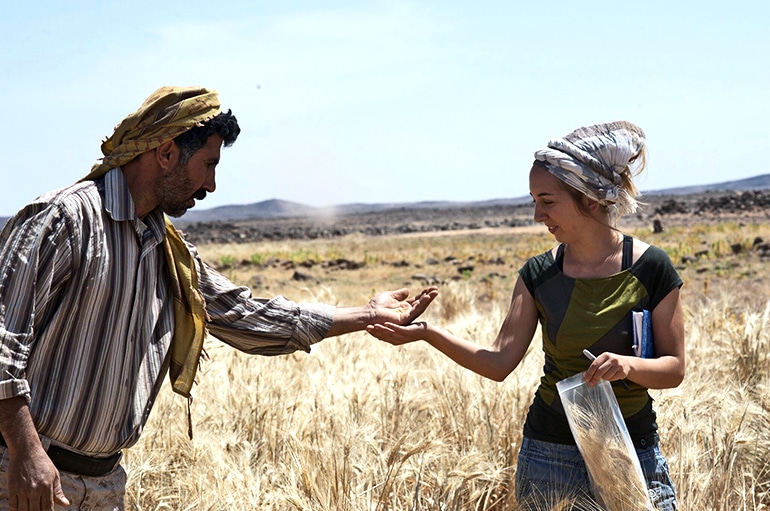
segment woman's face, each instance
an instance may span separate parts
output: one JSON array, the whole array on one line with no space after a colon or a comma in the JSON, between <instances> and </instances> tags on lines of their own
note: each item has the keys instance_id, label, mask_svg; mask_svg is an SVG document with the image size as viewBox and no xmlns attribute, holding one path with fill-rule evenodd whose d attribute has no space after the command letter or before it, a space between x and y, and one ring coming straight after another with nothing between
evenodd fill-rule
<instances>
[{"instance_id":1,"label":"woman's face","mask_svg":"<svg viewBox=\"0 0 770 511\"><path fill-rule=\"evenodd\" d=\"M579 205L564 183L544 169L538 166L533 166L529 174L530 192L535 204L534 221L544 224L552 235L561 243L568 243L580 236L586 217L584 213L580 211Z\"/></svg>"}]
</instances>

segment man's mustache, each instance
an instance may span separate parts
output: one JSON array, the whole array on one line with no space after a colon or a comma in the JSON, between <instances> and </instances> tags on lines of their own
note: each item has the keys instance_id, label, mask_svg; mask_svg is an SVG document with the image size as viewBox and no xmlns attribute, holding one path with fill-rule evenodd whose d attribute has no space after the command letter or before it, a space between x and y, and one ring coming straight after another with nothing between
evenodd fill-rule
<instances>
[{"instance_id":1,"label":"man's mustache","mask_svg":"<svg viewBox=\"0 0 770 511\"><path fill-rule=\"evenodd\" d=\"M202 200L206 197L207 193L205 189L200 188L197 192L194 193L192 197L197 200Z\"/></svg>"}]
</instances>

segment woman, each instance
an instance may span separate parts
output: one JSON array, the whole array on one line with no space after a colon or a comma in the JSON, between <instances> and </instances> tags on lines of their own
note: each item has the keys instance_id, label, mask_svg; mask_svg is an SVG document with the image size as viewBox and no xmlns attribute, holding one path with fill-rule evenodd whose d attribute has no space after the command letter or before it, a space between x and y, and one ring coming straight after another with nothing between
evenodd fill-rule
<instances>
[{"instance_id":1,"label":"woman","mask_svg":"<svg viewBox=\"0 0 770 511\"><path fill-rule=\"evenodd\" d=\"M545 356L544 372L525 423L516 476L516 496L520 504L542 509L560 496L591 497L590 482L556 391L556 382L582 371L591 386L603 379L611 381L645 475L651 498L659 510L678 510L674 489L665 460L658 449L657 425L648 390L679 386L684 376L684 331L680 295L682 281L664 251L619 232L614 225L622 215L636 211L638 191L632 179L643 170L645 162L645 138L642 129L628 122L615 122L581 128L537 151L529 176L530 192L535 204L534 220L544 224L560 245L527 261L519 272L510 308L492 347L486 347L425 323L402 326L387 324L371 326L367 330L379 339L398 345L423 339L462 366L500 382L521 362L540 322ZM631 312L650 310L654 350L653 358L634 357ZM582 354L585 348L597 356L592 363Z\"/></svg>"}]
</instances>

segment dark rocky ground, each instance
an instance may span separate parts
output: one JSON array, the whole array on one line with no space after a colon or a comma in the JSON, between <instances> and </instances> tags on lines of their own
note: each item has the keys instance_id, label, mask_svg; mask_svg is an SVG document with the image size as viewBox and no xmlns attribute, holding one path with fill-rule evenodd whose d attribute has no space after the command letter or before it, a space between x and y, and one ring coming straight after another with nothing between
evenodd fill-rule
<instances>
[{"instance_id":1,"label":"dark rocky ground","mask_svg":"<svg viewBox=\"0 0 770 511\"><path fill-rule=\"evenodd\" d=\"M521 227L532 224L533 205L529 203L517 205L473 207L418 208L412 209L405 207L385 211L328 217L308 217L257 219L235 221L201 222L184 225L183 230L189 240L196 244L213 243L249 243L270 240L300 240L338 237L354 233L376 236L410 233L470 230L485 228ZM733 222L743 223L768 221L770 217L770 191L759 190L739 192L710 192L686 195L651 195L643 198L645 205L636 216L622 219L621 227L657 226L664 229L668 226L702 223Z\"/></svg>"}]
</instances>

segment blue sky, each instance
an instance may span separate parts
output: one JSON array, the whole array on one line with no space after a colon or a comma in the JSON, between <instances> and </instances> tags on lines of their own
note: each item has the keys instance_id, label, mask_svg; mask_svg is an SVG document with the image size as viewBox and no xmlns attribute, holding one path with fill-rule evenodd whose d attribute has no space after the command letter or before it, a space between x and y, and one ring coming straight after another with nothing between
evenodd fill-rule
<instances>
[{"instance_id":1,"label":"blue sky","mask_svg":"<svg viewBox=\"0 0 770 511\"><path fill-rule=\"evenodd\" d=\"M624 119L637 123L648 133L649 168L638 184L644 189L711 183L768 173L770 101L770 3L755 1L552 1L548 2L358 1L140 1L80 0L76 2L32 1L7 3L0 18L0 136L3 152L0 216L10 215L42 192L69 184L86 174L100 155L100 141L160 85L200 85L218 90L224 107L232 109L244 130L235 146L224 150L217 177L218 189L197 208L250 203L276 198L319 206L358 202L409 202L427 200L480 200L527 195L527 174L535 149L581 125Z\"/></svg>"}]
</instances>

